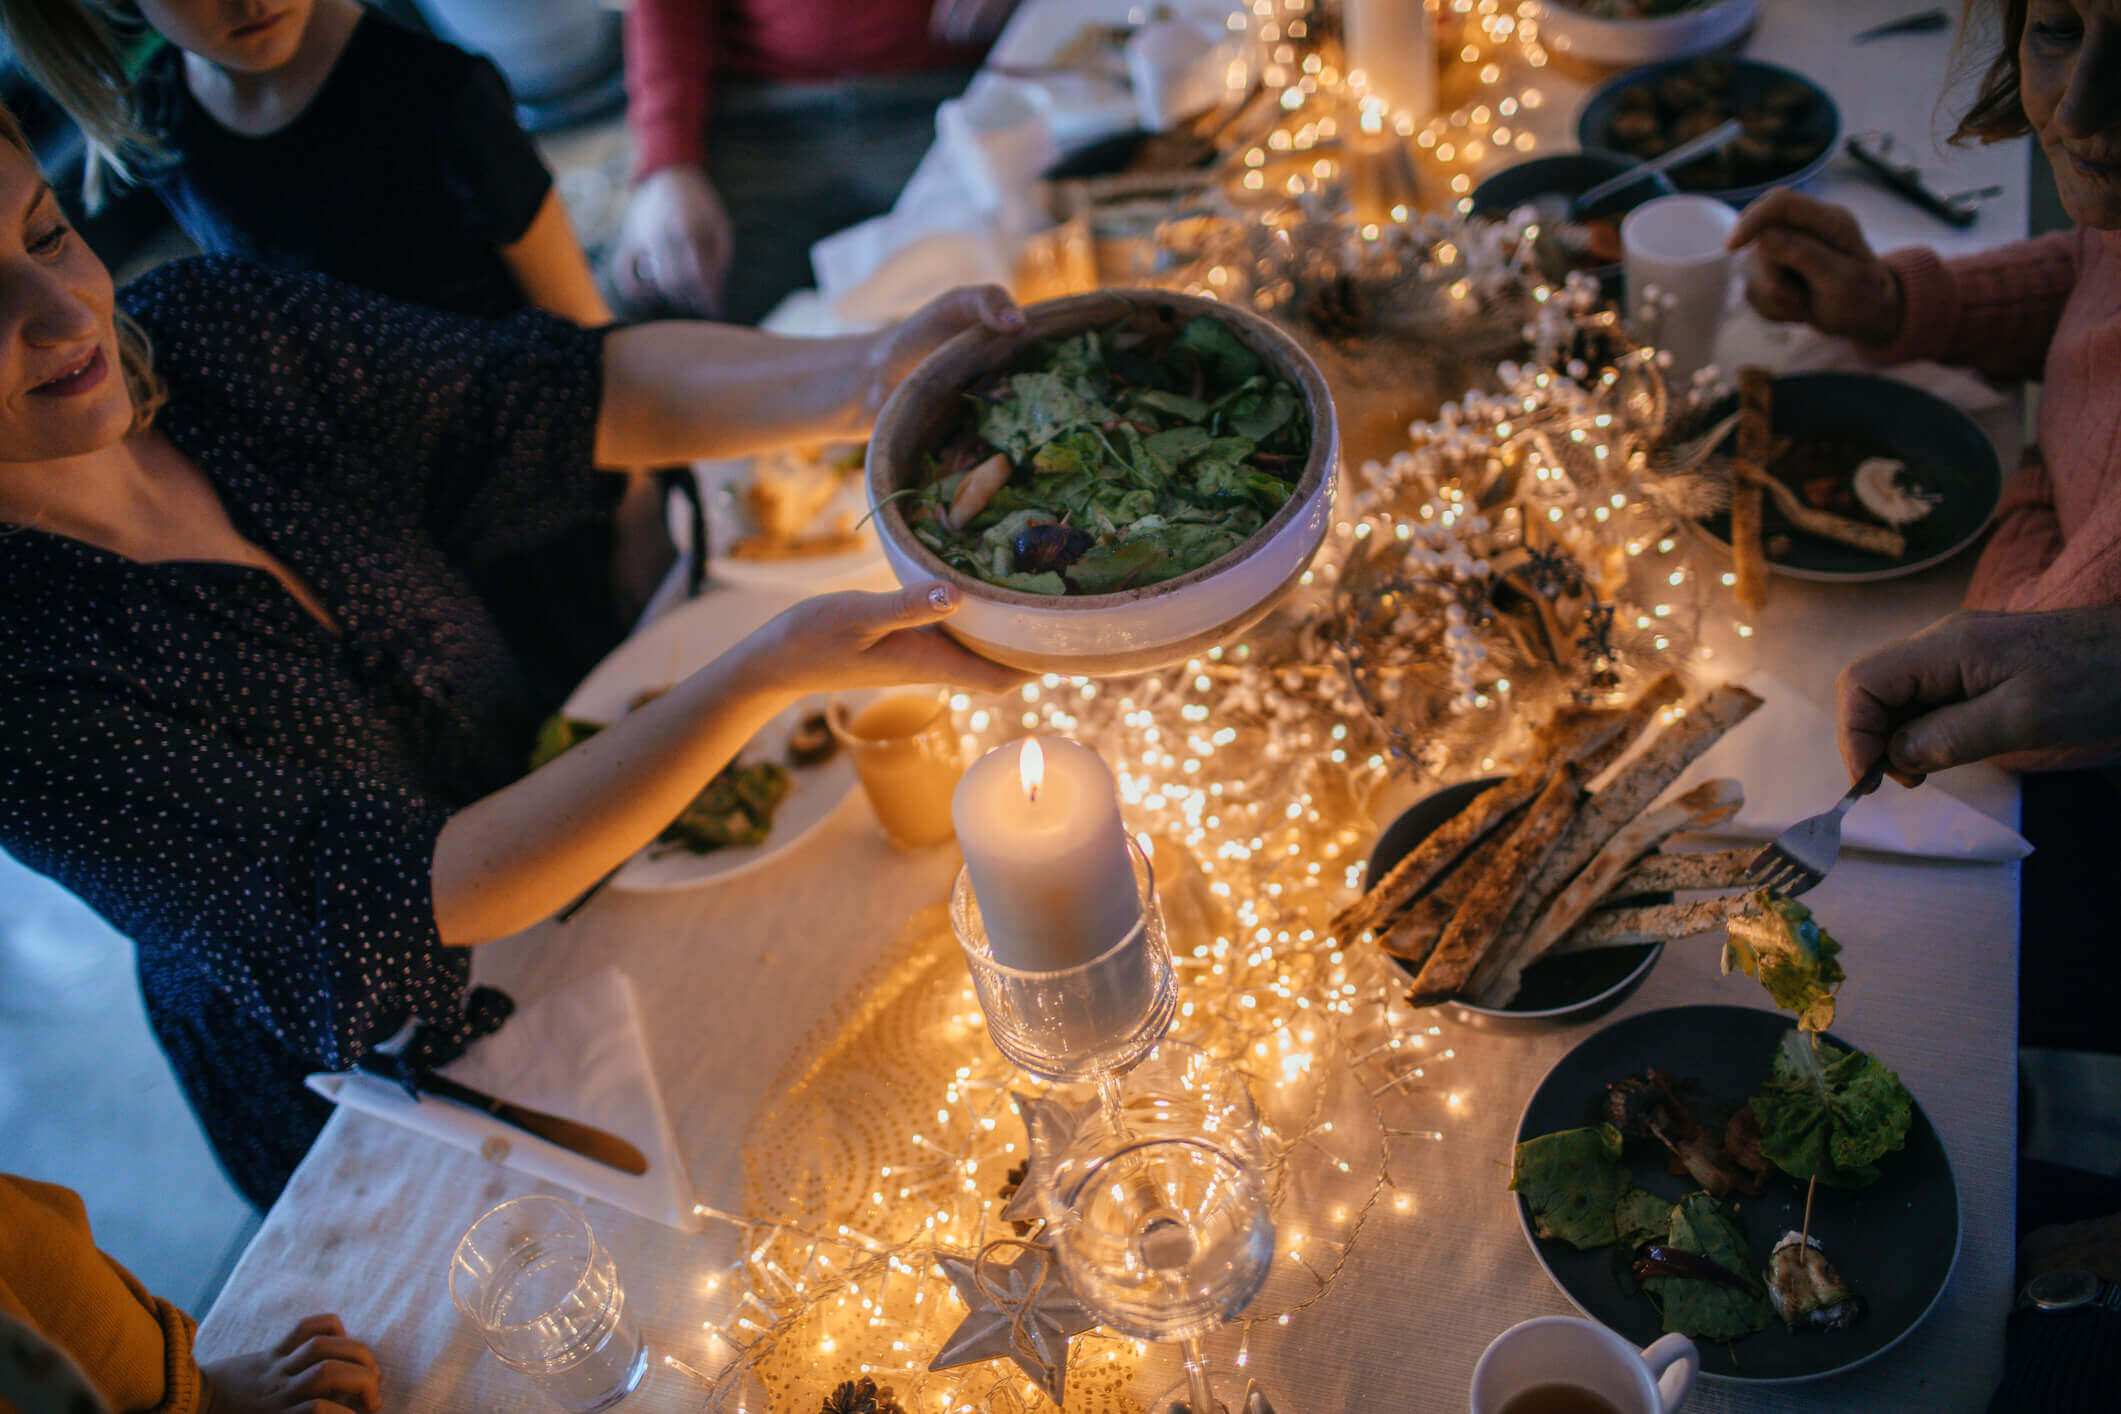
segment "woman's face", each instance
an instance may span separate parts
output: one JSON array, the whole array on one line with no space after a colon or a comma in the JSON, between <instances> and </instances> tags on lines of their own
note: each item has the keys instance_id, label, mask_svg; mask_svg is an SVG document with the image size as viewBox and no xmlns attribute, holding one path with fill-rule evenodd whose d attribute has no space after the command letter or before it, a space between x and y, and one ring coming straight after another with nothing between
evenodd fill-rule
<instances>
[{"instance_id":1,"label":"woman's face","mask_svg":"<svg viewBox=\"0 0 2121 1414\"><path fill-rule=\"evenodd\" d=\"M2071 219L2084 226L2107 230L2121 229L2121 0L2031 0L2019 51L2021 97L2024 110L2054 169L2060 198Z\"/></svg>"},{"instance_id":2,"label":"woman's face","mask_svg":"<svg viewBox=\"0 0 2121 1414\"><path fill-rule=\"evenodd\" d=\"M114 445L130 430L133 408L122 371L114 321L114 288L106 268L69 225L32 159L10 143L0 141L0 461L37 462L76 456Z\"/></svg>"},{"instance_id":3,"label":"woman's face","mask_svg":"<svg viewBox=\"0 0 2121 1414\"><path fill-rule=\"evenodd\" d=\"M285 65L294 56L311 17L314 0L138 0L138 8L146 22L173 45L222 69L251 73L264 73Z\"/></svg>"}]
</instances>

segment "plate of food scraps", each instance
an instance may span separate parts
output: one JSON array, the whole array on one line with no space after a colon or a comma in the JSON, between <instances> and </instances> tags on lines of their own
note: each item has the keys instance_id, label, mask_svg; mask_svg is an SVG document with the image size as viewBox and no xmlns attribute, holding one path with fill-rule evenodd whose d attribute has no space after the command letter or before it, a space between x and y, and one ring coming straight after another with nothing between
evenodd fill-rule
<instances>
[{"instance_id":1,"label":"plate of food scraps","mask_svg":"<svg viewBox=\"0 0 2121 1414\"><path fill-rule=\"evenodd\" d=\"M609 886L626 892L663 892L694 888L757 868L816 832L856 785L853 769L824 724L825 697L813 694L778 714L747 744L672 826L618 869ZM680 605L624 641L583 680L545 731L562 734L552 745L572 744L638 707L739 642L761 618L756 613L732 614L725 598L710 594ZM786 604L774 603L766 617Z\"/></svg>"},{"instance_id":2,"label":"plate of food scraps","mask_svg":"<svg viewBox=\"0 0 2121 1414\"><path fill-rule=\"evenodd\" d=\"M1765 402L1770 437L1761 492L1758 545L1742 548L1761 555L1769 571L1793 578L1832 582L1869 582L1915 574L1954 556L1978 539L1995 513L2002 491L2001 467L1990 439L1963 410L1917 387L1880 375L1834 371L1790 374L1768 380L1746 371L1738 401L1713 410L1711 418L1747 411L1748 394ZM1733 545L1729 513L1700 521L1702 531L1725 549ZM1740 477L1742 422L1723 446L1728 474Z\"/></svg>"},{"instance_id":3,"label":"plate of food scraps","mask_svg":"<svg viewBox=\"0 0 2121 1414\"><path fill-rule=\"evenodd\" d=\"M881 570L884 562L875 531L866 521L866 494L863 482L864 443L831 443L813 447L778 450L739 460L699 464L696 468L710 520L709 576L719 582L798 592L824 590Z\"/></svg>"},{"instance_id":4,"label":"plate of food scraps","mask_svg":"<svg viewBox=\"0 0 2121 1414\"><path fill-rule=\"evenodd\" d=\"M1747 1007L1700 1004L1641 1013L1611 1024L1587 1038L1556 1063L1530 1097L1517 1128L1517 1143L1618 1120L1627 1182L1669 1213L1674 1204L1708 1207L1704 1193L1733 1218L1747 1273L1688 1283L1690 1297L1769 1303L1758 1332L1727 1340L1696 1337L1706 1378L1748 1383L1797 1382L1841 1373L1891 1349L1931 1313L1956 1267L1962 1232L1957 1184L1941 1139L1911 1095L1903 1141L1874 1161L1875 1179L1859 1189L1817 1184L1807 1216L1807 1189L1761 1155L1758 1123L1747 1141L1745 1112L1764 1090L1782 1046L1806 1044L1786 1015ZM1653 1265L1640 1270L1664 1275L1658 1295L1645 1288L1637 1263L1686 1262L1661 1243L1676 1227L1637 1245L1624 1230L1613 1242L1584 1250L1558 1237L1538 1237L1531 1203L1521 1191L1515 1201L1526 1239L1548 1275L1581 1313L1645 1347L1665 1332L1674 1292L1673 1271ZM1822 1054L1862 1054L1822 1033ZM1624 1205L1616 1212L1616 1229L1627 1228Z\"/></svg>"}]
</instances>

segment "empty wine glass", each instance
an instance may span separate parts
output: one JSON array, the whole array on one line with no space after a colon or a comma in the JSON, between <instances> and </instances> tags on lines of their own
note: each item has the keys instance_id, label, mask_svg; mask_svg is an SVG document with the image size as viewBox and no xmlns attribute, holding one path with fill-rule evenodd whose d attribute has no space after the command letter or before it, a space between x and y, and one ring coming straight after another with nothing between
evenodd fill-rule
<instances>
[{"instance_id":1,"label":"empty wine glass","mask_svg":"<svg viewBox=\"0 0 2121 1414\"><path fill-rule=\"evenodd\" d=\"M1178 1342L1186 1371L1184 1397L1194 1414L1218 1411L1199 1341L1246 1309L1267 1277L1276 1244L1262 1168L1260 1119L1242 1075L1191 1046L1165 1041L1119 1085L1119 1116L1102 1107L1083 1106L1071 1123L1034 1129L1034 1169L1057 1260L1077 1297L1109 1327L1139 1339Z\"/></svg>"}]
</instances>

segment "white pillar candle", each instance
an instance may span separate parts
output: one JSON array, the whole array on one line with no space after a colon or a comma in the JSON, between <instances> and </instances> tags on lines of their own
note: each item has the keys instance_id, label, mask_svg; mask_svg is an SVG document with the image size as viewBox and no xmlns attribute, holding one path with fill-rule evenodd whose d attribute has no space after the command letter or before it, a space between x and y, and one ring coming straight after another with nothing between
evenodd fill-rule
<instances>
[{"instance_id":1,"label":"white pillar candle","mask_svg":"<svg viewBox=\"0 0 2121 1414\"><path fill-rule=\"evenodd\" d=\"M1391 118L1403 115L1417 122L1429 117L1436 107L1437 70L1433 22L1424 0L1346 0L1343 19L1348 67L1362 74L1364 91L1383 105L1389 129Z\"/></svg>"},{"instance_id":2,"label":"white pillar candle","mask_svg":"<svg viewBox=\"0 0 2121 1414\"><path fill-rule=\"evenodd\" d=\"M966 771L953 796L953 821L993 958L1004 965L1028 971L1058 971L1093 960L1123 940L1141 920L1142 910L1112 773L1095 751L1067 739L1031 737L990 751Z\"/></svg>"}]
</instances>

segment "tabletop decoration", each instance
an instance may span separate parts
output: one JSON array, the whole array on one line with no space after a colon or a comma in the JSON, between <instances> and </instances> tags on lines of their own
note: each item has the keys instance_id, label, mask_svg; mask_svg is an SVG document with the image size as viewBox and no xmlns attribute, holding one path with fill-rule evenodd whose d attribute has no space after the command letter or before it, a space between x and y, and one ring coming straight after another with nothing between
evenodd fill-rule
<instances>
[{"instance_id":1,"label":"tabletop decoration","mask_svg":"<svg viewBox=\"0 0 2121 1414\"><path fill-rule=\"evenodd\" d=\"M944 1254L936 1259L969 1311L929 1364L933 1371L999 1358L1011 1360L1058 1407L1063 1405L1070 1338L1096 1328L1098 1319L1084 1307L1057 1266L1050 1245L1000 1237L972 1258ZM1000 1250L1015 1250L1006 1263L995 1259Z\"/></svg>"}]
</instances>

